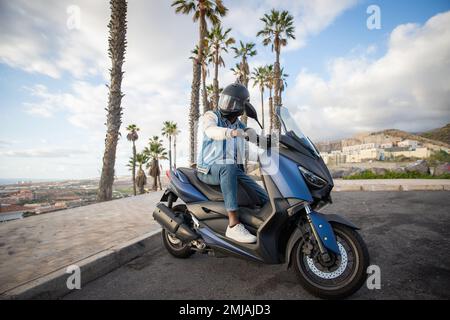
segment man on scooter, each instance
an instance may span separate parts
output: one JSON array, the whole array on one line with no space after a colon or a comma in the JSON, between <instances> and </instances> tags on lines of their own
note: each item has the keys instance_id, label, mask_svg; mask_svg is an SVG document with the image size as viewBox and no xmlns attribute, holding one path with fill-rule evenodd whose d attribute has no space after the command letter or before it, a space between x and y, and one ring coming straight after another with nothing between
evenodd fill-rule
<instances>
[{"instance_id":1,"label":"man on scooter","mask_svg":"<svg viewBox=\"0 0 450 320\"><path fill-rule=\"evenodd\" d=\"M257 192L262 204L268 202L267 192L245 173L243 164L245 157L245 125L237 118L244 113L245 104L249 104L249 90L237 82L226 87L221 94L218 105L217 110L206 112L203 117L203 137L198 156L197 164L198 178L205 183L212 185L220 185L229 219L229 223L226 233L227 237L242 243L256 243L256 237L247 230L239 220L237 199L238 181L244 183Z\"/></svg>"}]
</instances>

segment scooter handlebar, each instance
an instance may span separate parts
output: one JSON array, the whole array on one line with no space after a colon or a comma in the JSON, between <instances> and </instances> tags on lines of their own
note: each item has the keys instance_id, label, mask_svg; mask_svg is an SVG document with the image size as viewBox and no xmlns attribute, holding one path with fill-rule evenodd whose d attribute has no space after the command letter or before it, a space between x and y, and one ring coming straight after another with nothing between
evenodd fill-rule
<instances>
[{"instance_id":1,"label":"scooter handlebar","mask_svg":"<svg viewBox=\"0 0 450 320\"><path fill-rule=\"evenodd\" d=\"M258 147L268 149L271 147L271 135L258 135L254 129L250 128L246 128L244 132L244 139L257 145ZM266 143L262 145L263 144L260 143L264 141L266 141Z\"/></svg>"}]
</instances>

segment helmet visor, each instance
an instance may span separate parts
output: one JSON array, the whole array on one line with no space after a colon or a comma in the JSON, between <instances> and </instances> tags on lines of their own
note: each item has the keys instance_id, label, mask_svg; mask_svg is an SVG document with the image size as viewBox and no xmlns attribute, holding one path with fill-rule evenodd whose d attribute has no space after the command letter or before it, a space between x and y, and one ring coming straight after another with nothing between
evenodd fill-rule
<instances>
[{"instance_id":1,"label":"helmet visor","mask_svg":"<svg viewBox=\"0 0 450 320\"><path fill-rule=\"evenodd\" d=\"M223 93L220 97L218 106L219 106L220 111L224 113L242 113L244 110L245 101L236 98L229 95L224 95Z\"/></svg>"}]
</instances>

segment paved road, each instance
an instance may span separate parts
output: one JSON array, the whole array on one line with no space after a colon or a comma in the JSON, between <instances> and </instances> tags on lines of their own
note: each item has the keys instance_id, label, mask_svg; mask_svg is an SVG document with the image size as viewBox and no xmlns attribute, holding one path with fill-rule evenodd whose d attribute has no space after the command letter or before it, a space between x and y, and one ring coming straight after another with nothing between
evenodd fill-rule
<instances>
[{"instance_id":1,"label":"paved road","mask_svg":"<svg viewBox=\"0 0 450 320\"><path fill-rule=\"evenodd\" d=\"M334 194L335 203L323 211L332 212L339 212L360 226L362 235L367 242L373 263L381 267L382 290L368 290L365 286L352 297L358 299L450 299L450 193L445 191L437 192L346 192ZM179 260L170 256L162 246L160 237L156 236L153 240L154 245L149 252L101 278L86 285L80 290L67 295L64 299L314 299L300 287L292 270L286 272L282 266L269 266L233 258L215 258L204 255L195 255L186 260Z\"/></svg>"}]
</instances>

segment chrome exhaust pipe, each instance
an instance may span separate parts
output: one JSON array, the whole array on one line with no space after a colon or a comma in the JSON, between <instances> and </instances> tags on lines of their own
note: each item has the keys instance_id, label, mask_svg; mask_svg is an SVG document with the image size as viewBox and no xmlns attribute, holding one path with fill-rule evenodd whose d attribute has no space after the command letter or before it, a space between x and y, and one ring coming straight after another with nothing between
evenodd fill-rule
<instances>
[{"instance_id":1,"label":"chrome exhaust pipe","mask_svg":"<svg viewBox=\"0 0 450 320\"><path fill-rule=\"evenodd\" d=\"M198 238L200 238L198 234L186 224L182 216L177 215L174 211L162 203L159 203L153 213L153 218L165 229L169 232L173 234L178 238L184 242L189 242Z\"/></svg>"}]
</instances>

